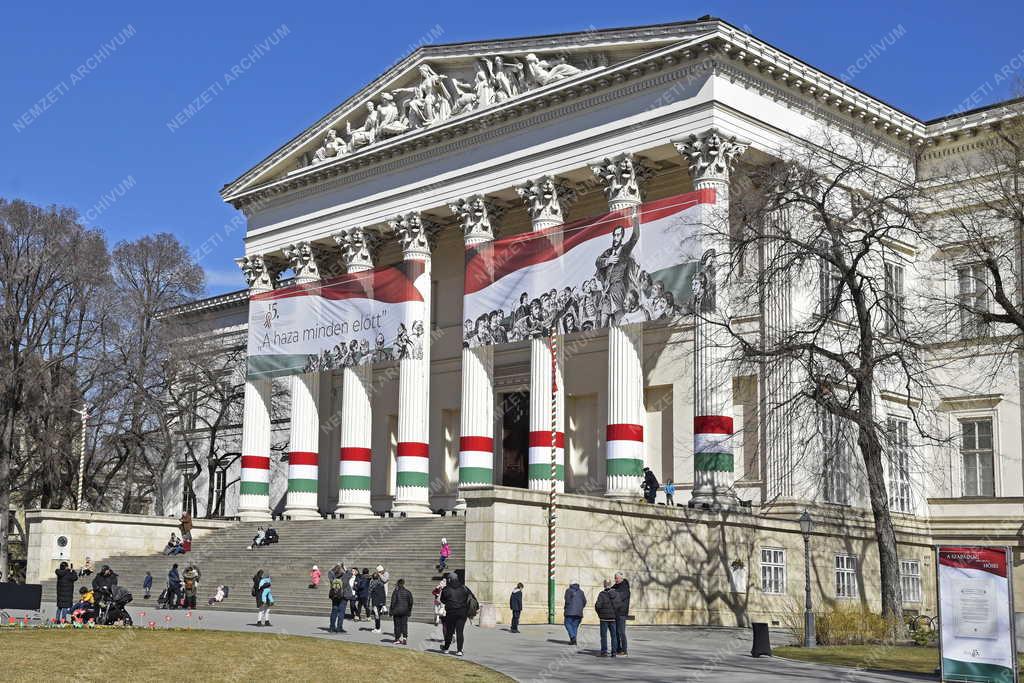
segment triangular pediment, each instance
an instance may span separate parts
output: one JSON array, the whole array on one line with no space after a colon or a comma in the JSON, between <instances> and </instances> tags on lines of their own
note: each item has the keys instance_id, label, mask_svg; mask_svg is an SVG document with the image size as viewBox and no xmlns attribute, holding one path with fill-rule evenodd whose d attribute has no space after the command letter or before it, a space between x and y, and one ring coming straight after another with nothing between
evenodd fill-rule
<instances>
[{"instance_id":1,"label":"triangular pediment","mask_svg":"<svg viewBox=\"0 0 1024 683\"><path fill-rule=\"evenodd\" d=\"M520 99L580 79L664 47L714 32L717 21L697 21L625 29L605 30L525 38L427 46L418 49L233 182L221 189L226 201L272 181L319 166L325 167L375 147L492 110L497 110Z\"/></svg>"}]
</instances>

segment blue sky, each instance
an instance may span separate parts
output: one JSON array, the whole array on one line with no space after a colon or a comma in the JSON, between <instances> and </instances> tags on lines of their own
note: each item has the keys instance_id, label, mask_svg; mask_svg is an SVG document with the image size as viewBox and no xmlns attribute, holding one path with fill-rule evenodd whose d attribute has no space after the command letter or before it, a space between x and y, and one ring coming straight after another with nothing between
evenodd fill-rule
<instances>
[{"instance_id":1,"label":"blue sky","mask_svg":"<svg viewBox=\"0 0 1024 683\"><path fill-rule=\"evenodd\" d=\"M803 60L834 75L849 74L851 84L920 118L939 117L965 105L980 106L1011 96L1010 76L1024 76L1024 4L1020 0L967 5L962 2L715 2L651 1L640 3L550 2L391 2L158 3L13 3L6 6L0 30L0 62L5 66L0 111L0 197L69 205L86 215L88 224L105 229L111 243L158 231L172 231L194 250L230 222L235 211L219 199L218 190L397 61L420 41L453 42L678 21L710 14L723 18ZM243 285L232 259L242 253L240 231L200 261L209 275L208 292L214 295ZM229 83L211 92L206 106L171 132L173 117L282 26L286 35ZM854 66L879 43L885 47L864 68Z\"/></svg>"}]
</instances>

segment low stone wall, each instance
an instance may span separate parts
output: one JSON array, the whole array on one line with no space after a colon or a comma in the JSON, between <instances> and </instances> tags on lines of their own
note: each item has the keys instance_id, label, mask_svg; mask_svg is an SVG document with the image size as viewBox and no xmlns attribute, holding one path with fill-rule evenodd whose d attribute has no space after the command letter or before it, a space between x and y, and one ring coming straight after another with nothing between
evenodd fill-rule
<instances>
[{"instance_id":1,"label":"low stone wall","mask_svg":"<svg viewBox=\"0 0 1024 683\"><path fill-rule=\"evenodd\" d=\"M26 579L30 584L54 577L53 573L62 560L55 557L56 538L66 536L69 540L69 560L76 568L83 566L87 557L96 562L103 558L121 555L135 555L159 552L166 544L172 532L180 534L177 518L100 512L84 512L64 510L28 510L26 516L28 542ZM196 519L192 531L193 541L197 541L209 532L236 524L230 521Z\"/></svg>"},{"instance_id":2,"label":"low stone wall","mask_svg":"<svg viewBox=\"0 0 1024 683\"><path fill-rule=\"evenodd\" d=\"M578 582L588 598L585 622L597 622L593 608L602 580L621 570L631 583L631 611L638 624L681 624L744 625L758 620L785 627L804 608L804 547L797 519L801 509L777 506L771 510L722 514L684 508L615 502L598 497L560 494L556 560L556 619L561 623L563 594L569 583ZM465 491L467 506L467 580L482 603L496 605L499 623L509 623L508 595L517 582L525 583L523 623L547 623L547 493L500 487ZM880 608L878 557L870 517L847 509L811 509L817 523L812 538L812 595L816 607L834 603L862 601L878 612ZM934 616L935 612L934 561L926 524L916 519L899 520L897 529L901 558L920 561L923 600L904 607ZM761 548L782 548L786 557L786 588L780 595L761 592ZM858 556L858 600L835 598L835 555L840 553Z\"/></svg>"}]
</instances>

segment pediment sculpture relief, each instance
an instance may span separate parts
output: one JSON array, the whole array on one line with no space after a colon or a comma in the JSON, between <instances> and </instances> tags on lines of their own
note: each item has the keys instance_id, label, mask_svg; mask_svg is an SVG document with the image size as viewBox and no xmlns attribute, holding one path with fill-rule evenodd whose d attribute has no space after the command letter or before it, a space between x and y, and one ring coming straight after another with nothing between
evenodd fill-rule
<instances>
[{"instance_id":1,"label":"pediment sculpture relief","mask_svg":"<svg viewBox=\"0 0 1024 683\"><path fill-rule=\"evenodd\" d=\"M438 124L461 114L499 104L531 90L549 85L605 65L604 56L587 58L587 62L577 66L561 58L544 59L531 52L522 59L498 55L476 59L472 82L463 81L452 75L437 72L428 63L418 66L419 81L414 85L382 93L377 101L369 100L365 103L366 114L361 125L353 126L352 120L346 121L344 131L328 130L319 147L313 153L309 164L314 165L326 162L411 130Z\"/></svg>"}]
</instances>

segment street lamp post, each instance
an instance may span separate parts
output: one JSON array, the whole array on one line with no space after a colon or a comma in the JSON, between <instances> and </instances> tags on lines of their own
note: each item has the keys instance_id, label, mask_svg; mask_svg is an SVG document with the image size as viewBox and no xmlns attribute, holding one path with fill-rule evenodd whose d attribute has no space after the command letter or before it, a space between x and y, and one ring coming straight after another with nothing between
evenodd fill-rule
<instances>
[{"instance_id":1,"label":"street lamp post","mask_svg":"<svg viewBox=\"0 0 1024 683\"><path fill-rule=\"evenodd\" d=\"M814 525L813 520L808 512L804 510L799 518L799 522L804 544L805 574L805 602L804 625L804 646L813 649L816 645L815 622L812 608L811 587L811 569L810 536Z\"/></svg>"}]
</instances>

